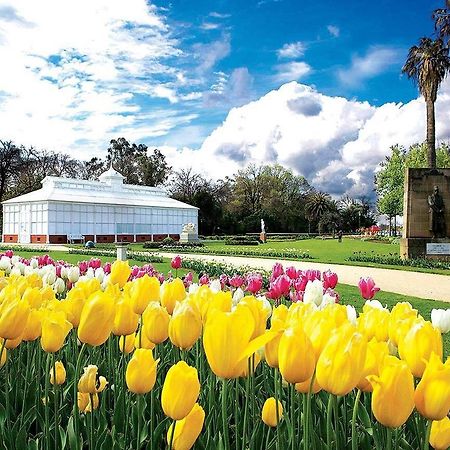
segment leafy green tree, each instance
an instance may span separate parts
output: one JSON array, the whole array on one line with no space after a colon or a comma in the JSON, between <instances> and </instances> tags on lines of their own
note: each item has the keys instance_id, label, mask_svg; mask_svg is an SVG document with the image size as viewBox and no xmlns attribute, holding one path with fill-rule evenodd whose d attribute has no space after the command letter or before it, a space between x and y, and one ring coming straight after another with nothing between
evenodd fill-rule
<instances>
[{"instance_id":1,"label":"leafy green tree","mask_svg":"<svg viewBox=\"0 0 450 450\"><path fill-rule=\"evenodd\" d=\"M307 216L312 223L318 223L318 230L321 234L321 225L320 221L323 215L330 212L332 208L332 201L331 196L327 193L319 191L313 191L307 198L305 207Z\"/></svg>"},{"instance_id":2,"label":"leafy green tree","mask_svg":"<svg viewBox=\"0 0 450 450\"><path fill-rule=\"evenodd\" d=\"M422 37L418 45L410 48L407 59L402 69L403 72L417 84L420 92L424 97L426 103L427 121L427 162L429 168L436 168L435 133L435 103L439 87L450 69L449 49L444 43L442 39L433 40L427 37Z\"/></svg>"}]
</instances>

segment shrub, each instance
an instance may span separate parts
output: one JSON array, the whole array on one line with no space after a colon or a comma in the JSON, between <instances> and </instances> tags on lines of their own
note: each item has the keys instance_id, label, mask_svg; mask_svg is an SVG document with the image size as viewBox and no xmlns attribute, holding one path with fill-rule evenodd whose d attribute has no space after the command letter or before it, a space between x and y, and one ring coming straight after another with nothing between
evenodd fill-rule
<instances>
[{"instance_id":1,"label":"shrub","mask_svg":"<svg viewBox=\"0 0 450 450\"><path fill-rule=\"evenodd\" d=\"M168 236L161 241L163 245L171 245L175 242L174 239L169 236Z\"/></svg>"},{"instance_id":2,"label":"shrub","mask_svg":"<svg viewBox=\"0 0 450 450\"><path fill-rule=\"evenodd\" d=\"M425 258L401 259L397 254L381 255L373 253L356 252L346 260L350 261L381 264L382 265L387 265L422 268L429 269L437 269L450 270L450 261L443 261Z\"/></svg>"},{"instance_id":3,"label":"shrub","mask_svg":"<svg viewBox=\"0 0 450 450\"><path fill-rule=\"evenodd\" d=\"M230 236L225 239L225 245L258 245L259 241L257 237L253 236L245 235L241 236Z\"/></svg>"},{"instance_id":4,"label":"shrub","mask_svg":"<svg viewBox=\"0 0 450 450\"><path fill-rule=\"evenodd\" d=\"M146 252L139 252L127 251L127 257L128 259L146 263L159 263L163 262L163 258L159 255L154 253ZM76 254L90 256L111 257L115 257L116 253L114 250L84 249L70 249L69 252L71 254Z\"/></svg>"},{"instance_id":5,"label":"shrub","mask_svg":"<svg viewBox=\"0 0 450 450\"><path fill-rule=\"evenodd\" d=\"M162 242L156 242L148 241L143 244L143 248L150 249L155 249L159 248L163 245Z\"/></svg>"}]
</instances>

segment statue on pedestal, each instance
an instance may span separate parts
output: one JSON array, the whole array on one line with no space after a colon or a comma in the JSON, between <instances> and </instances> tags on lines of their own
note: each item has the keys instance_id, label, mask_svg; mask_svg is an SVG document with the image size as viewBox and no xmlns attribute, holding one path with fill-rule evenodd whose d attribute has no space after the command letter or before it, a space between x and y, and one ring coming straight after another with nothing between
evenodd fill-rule
<instances>
[{"instance_id":1,"label":"statue on pedestal","mask_svg":"<svg viewBox=\"0 0 450 450\"><path fill-rule=\"evenodd\" d=\"M429 230L432 234L434 238L442 238L446 237L445 207L443 199L438 186L434 186L434 189L432 194L428 196L429 214Z\"/></svg>"},{"instance_id":2,"label":"statue on pedestal","mask_svg":"<svg viewBox=\"0 0 450 450\"><path fill-rule=\"evenodd\" d=\"M266 238L265 223L263 219L261 219L261 225L260 240L262 243L266 243Z\"/></svg>"}]
</instances>

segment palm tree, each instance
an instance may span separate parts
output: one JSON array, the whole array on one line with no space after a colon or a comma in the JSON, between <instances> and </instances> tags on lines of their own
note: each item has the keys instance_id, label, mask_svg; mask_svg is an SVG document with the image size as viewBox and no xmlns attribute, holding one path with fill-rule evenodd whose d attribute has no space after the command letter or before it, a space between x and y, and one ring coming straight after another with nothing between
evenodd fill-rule
<instances>
[{"instance_id":1,"label":"palm tree","mask_svg":"<svg viewBox=\"0 0 450 450\"><path fill-rule=\"evenodd\" d=\"M323 214L329 211L331 203L331 198L329 194L323 192L317 191L313 191L308 197L306 201L305 208L307 217L309 221L313 220L315 221L319 221Z\"/></svg>"},{"instance_id":2,"label":"palm tree","mask_svg":"<svg viewBox=\"0 0 450 450\"><path fill-rule=\"evenodd\" d=\"M436 168L435 131L435 114L434 105L437 97L437 93L439 86L445 77L450 68L450 60L447 48L441 39L432 40L431 38L425 37L420 39L419 45L410 48L407 59L402 69L402 71L418 85L420 93L423 95L426 103L427 117L427 152L428 166L431 168Z\"/></svg>"},{"instance_id":3,"label":"palm tree","mask_svg":"<svg viewBox=\"0 0 450 450\"><path fill-rule=\"evenodd\" d=\"M437 9L432 13L432 18L435 22L435 29L439 38L441 38L448 46L448 41L450 37L450 11L446 8L442 9Z\"/></svg>"}]
</instances>

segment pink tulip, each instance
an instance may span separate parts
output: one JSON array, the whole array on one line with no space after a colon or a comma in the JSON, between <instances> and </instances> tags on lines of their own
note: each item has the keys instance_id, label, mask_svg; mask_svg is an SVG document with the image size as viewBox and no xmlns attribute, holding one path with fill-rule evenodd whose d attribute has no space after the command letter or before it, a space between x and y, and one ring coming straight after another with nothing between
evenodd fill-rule
<instances>
[{"instance_id":1,"label":"pink tulip","mask_svg":"<svg viewBox=\"0 0 450 450\"><path fill-rule=\"evenodd\" d=\"M296 302L303 301L303 298L304 292L296 291L290 291L289 296L291 301L295 303Z\"/></svg>"},{"instance_id":2,"label":"pink tulip","mask_svg":"<svg viewBox=\"0 0 450 450\"><path fill-rule=\"evenodd\" d=\"M57 265L56 268L56 276L59 278L61 278L61 273L62 267L61 265Z\"/></svg>"},{"instance_id":3,"label":"pink tulip","mask_svg":"<svg viewBox=\"0 0 450 450\"><path fill-rule=\"evenodd\" d=\"M295 267L291 266L286 268L285 272L288 277L293 280L297 279L299 275L297 270Z\"/></svg>"},{"instance_id":4,"label":"pink tulip","mask_svg":"<svg viewBox=\"0 0 450 450\"><path fill-rule=\"evenodd\" d=\"M366 277L368 278L360 278L358 285L360 292L361 296L365 299L368 300L372 299L375 295L380 289L381 288L375 287L375 283L373 279L370 277Z\"/></svg>"},{"instance_id":5,"label":"pink tulip","mask_svg":"<svg viewBox=\"0 0 450 450\"><path fill-rule=\"evenodd\" d=\"M331 270L326 270L328 271L323 272L322 276L323 278L323 283L324 289L328 289L329 288L334 289L336 286L338 281L338 277L336 273L329 271Z\"/></svg>"},{"instance_id":6,"label":"pink tulip","mask_svg":"<svg viewBox=\"0 0 450 450\"><path fill-rule=\"evenodd\" d=\"M255 294L260 291L262 287L263 281L261 274L255 273L254 274L250 274L247 278L247 285L246 290L252 293L253 294Z\"/></svg>"},{"instance_id":7,"label":"pink tulip","mask_svg":"<svg viewBox=\"0 0 450 450\"><path fill-rule=\"evenodd\" d=\"M309 281L313 281L316 279L320 280L321 278L321 272L318 270L313 270L309 269L302 273L307 279Z\"/></svg>"},{"instance_id":8,"label":"pink tulip","mask_svg":"<svg viewBox=\"0 0 450 450\"><path fill-rule=\"evenodd\" d=\"M241 276L237 274L235 274L229 279L229 283L231 287L237 288L241 287L244 283L245 282L244 277Z\"/></svg>"},{"instance_id":9,"label":"pink tulip","mask_svg":"<svg viewBox=\"0 0 450 450\"><path fill-rule=\"evenodd\" d=\"M160 273L159 273L157 277L161 285L165 280L164 274Z\"/></svg>"},{"instance_id":10,"label":"pink tulip","mask_svg":"<svg viewBox=\"0 0 450 450\"><path fill-rule=\"evenodd\" d=\"M285 275L280 275L276 280L271 283L269 290L268 296L273 299L278 299L285 296L289 293L291 285L291 281L289 277Z\"/></svg>"},{"instance_id":11,"label":"pink tulip","mask_svg":"<svg viewBox=\"0 0 450 450\"><path fill-rule=\"evenodd\" d=\"M4 254L6 256L10 258L12 258L14 254L13 250L9 249L10 250L6 250Z\"/></svg>"},{"instance_id":12,"label":"pink tulip","mask_svg":"<svg viewBox=\"0 0 450 450\"><path fill-rule=\"evenodd\" d=\"M284 269L282 264L277 262L278 263L275 263L272 269L272 273L270 278L271 280L272 281L276 279L280 276L284 274Z\"/></svg>"},{"instance_id":13,"label":"pink tulip","mask_svg":"<svg viewBox=\"0 0 450 450\"><path fill-rule=\"evenodd\" d=\"M301 276L301 277L294 281L294 287L296 291L299 291L304 292L304 291L309 280L308 279L306 276Z\"/></svg>"},{"instance_id":14,"label":"pink tulip","mask_svg":"<svg viewBox=\"0 0 450 450\"><path fill-rule=\"evenodd\" d=\"M180 255L178 255L173 258L172 257L171 263L171 267L176 270L180 269L182 266L182 259Z\"/></svg>"},{"instance_id":15,"label":"pink tulip","mask_svg":"<svg viewBox=\"0 0 450 450\"><path fill-rule=\"evenodd\" d=\"M183 281L185 288L187 288L192 284L193 280L193 276L192 272L188 272L185 276L183 280Z\"/></svg>"},{"instance_id":16,"label":"pink tulip","mask_svg":"<svg viewBox=\"0 0 450 450\"><path fill-rule=\"evenodd\" d=\"M80 271L81 274L83 274L87 271L88 267L88 265L87 261L80 261L78 264Z\"/></svg>"},{"instance_id":17,"label":"pink tulip","mask_svg":"<svg viewBox=\"0 0 450 450\"><path fill-rule=\"evenodd\" d=\"M140 267L138 266L133 266L131 270L131 276L132 278L136 278L140 270Z\"/></svg>"},{"instance_id":18,"label":"pink tulip","mask_svg":"<svg viewBox=\"0 0 450 450\"><path fill-rule=\"evenodd\" d=\"M108 262L104 264L103 269L105 274L109 274L111 271L111 264L112 263Z\"/></svg>"},{"instance_id":19,"label":"pink tulip","mask_svg":"<svg viewBox=\"0 0 450 450\"><path fill-rule=\"evenodd\" d=\"M224 288L228 283L228 276L226 274L222 274L219 277L219 279L221 286L222 291Z\"/></svg>"},{"instance_id":20,"label":"pink tulip","mask_svg":"<svg viewBox=\"0 0 450 450\"><path fill-rule=\"evenodd\" d=\"M209 278L207 274L204 274L199 280L199 284L201 285L205 285L209 284Z\"/></svg>"}]
</instances>

